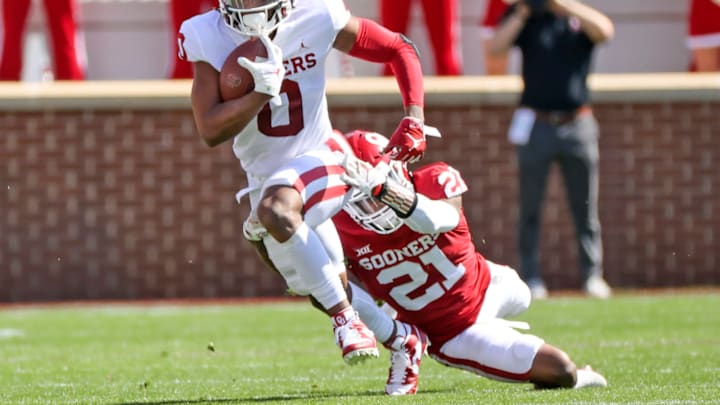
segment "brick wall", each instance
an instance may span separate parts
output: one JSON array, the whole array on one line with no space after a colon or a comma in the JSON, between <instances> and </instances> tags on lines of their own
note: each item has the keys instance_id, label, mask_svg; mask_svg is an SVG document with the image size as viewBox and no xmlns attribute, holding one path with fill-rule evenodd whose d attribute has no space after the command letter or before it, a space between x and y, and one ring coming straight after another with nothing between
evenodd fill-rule
<instances>
[{"instance_id":1,"label":"brick wall","mask_svg":"<svg viewBox=\"0 0 720 405\"><path fill-rule=\"evenodd\" d=\"M665 287L720 283L720 215L720 141L720 102L634 103L597 103L594 109L601 126L600 153L601 159L600 214L605 252L605 270L609 283L619 287ZM461 171L470 188L464 199L478 249L491 260L515 266L519 263L516 252L516 159L514 149L506 140L505 131L513 110L508 107L444 107L430 110L426 120L443 128L443 141L430 140L427 160L445 160ZM541 263L549 288L576 288L580 286L574 232L559 171L554 168L549 186L542 225ZM396 115L375 111L359 114L351 110L335 111L336 122L344 129L360 125L366 114L382 123L380 130L391 133Z\"/></svg>"},{"instance_id":2,"label":"brick wall","mask_svg":"<svg viewBox=\"0 0 720 405\"><path fill-rule=\"evenodd\" d=\"M263 267L241 235L241 225L249 206L235 204L234 192L246 183L229 145L208 149L196 135L190 110L182 102L145 108L143 104L120 103L115 107L99 107L96 102L62 101L48 106L34 95L0 104L0 187L0 301L200 297L247 297L283 295L285 288L281 278ZM601 125L601 168L600 213L604 234L606 276L616 287L656 287L719 284L720 174L717 161L720 157L720 99L711 97L662 98L600 97L594 108ZM432 139L426 160L446 160L462 172L470 188L464 204L479 250L494 261L516 265L515 236L516 161L513 149L505 140L505 130L512 112L511 102L492 102L498 90L486 90L486 102L430 102L426 121L443 129L443 140ZM554 171L543 220L542 261L550 288L574 288L579 286L573 232L559 177ZM349 95L343 100L331 98L331 116L339 130L363 127L389 133L399 118L398 108L359 102L363 95ZM427 99L448 100L438 94ZM186 100L185 87L177 98Z\"/></svg>"}]
</instances>

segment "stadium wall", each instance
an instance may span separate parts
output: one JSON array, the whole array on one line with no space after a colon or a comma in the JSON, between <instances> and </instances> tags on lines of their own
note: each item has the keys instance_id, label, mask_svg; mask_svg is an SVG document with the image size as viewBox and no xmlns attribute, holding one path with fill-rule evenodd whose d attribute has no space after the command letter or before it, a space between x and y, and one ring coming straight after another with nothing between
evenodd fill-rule
<instances>
[{"instance_id":1,"label":"stadium wall","mask_svg":"<svg viewBox=\"0 0 720 405\"><path fill-rule=\"evenodd\" d=\"M210 150L195 132L188 96L189 81L87 82L80 83L0 84L0 213L0 302L102 299L267 297L285 294L282 278L263 267L241 233L241 224L248 212L247 202L237 206L233 193L245 185L245 178L228 144ZM720 141L720 75L700 74L594 75L594 110L601 124L601 155L600 214L604 232L605 268L608 281L618 288L718 285L720 257ZM427 81L427 122L442 129L443 140L430 139L426 161L446 160L462 172L470 188L464 202L479 250L493 261L515 265L516 159L505 133L521 83L516 76L501 77L431 78ZM341 130L364 128L390 133L401 116L395 82L385 78L359 78L330 81L328 95L334 125ZM550 288L575 288L579 286L573 231L558 174L554 170L544 214L541 258Z\"/></svg>"}]
</instances>

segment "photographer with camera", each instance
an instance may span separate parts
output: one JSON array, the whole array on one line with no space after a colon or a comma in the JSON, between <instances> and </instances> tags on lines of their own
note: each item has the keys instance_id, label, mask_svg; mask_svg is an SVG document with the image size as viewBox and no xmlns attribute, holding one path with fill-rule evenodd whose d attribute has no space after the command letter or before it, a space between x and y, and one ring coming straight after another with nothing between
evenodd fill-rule
<instances>
[{"instance_id":1,"label":"photographer with camera","mask_svg":"<svg viewBox=\"0 0 720 405\"><path fill-rule=\"evenodd\" d=\"M522 75L524 86L518 107L514 113L508 133L509 140L517 146L519 170L519 209L518 239L521 275L529 286L534 298L541 299L547 297L547 289L541 275L539 264L539 239L542 204L549 171L554 161L560 165L575 226L583 289L589 296L604 298L611 296L611 289L603 278L601 233L598 215L598 124L589 105L590 97L587 82L595 46L611 39L614 33L613 23L606 15L577 0L505 0L511 4L489 43L490 51L496 55L504 55L514 46L519 47L522 55Z\"/></svg>"}]
</instances>

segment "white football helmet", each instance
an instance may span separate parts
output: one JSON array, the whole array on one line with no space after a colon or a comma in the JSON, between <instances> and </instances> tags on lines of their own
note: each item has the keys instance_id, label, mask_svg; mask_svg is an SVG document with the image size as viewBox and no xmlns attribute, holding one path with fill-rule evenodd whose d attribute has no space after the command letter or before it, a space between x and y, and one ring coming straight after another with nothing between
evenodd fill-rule
<instances>
[{"instance_id":1,"label":"white football helmet","mask_svg":"<svg viewBox=\"0 0 720 405\"><path fill-rule=\"evenodd\" d=\"M381 234L391 234L403 225L403 220L388 206L356 189L352 189L350 199L343 205L343 210L351 216L359 225L368 230ZM378 133L359 130L346 134L346 139L356 157L373 165L374 166L383 159L382 152L389 141L386 137ZM387 176L409 189L414 189L404 162L392 160L388 162L391 169Z\"/></svg>"},{"instance_id":2,"label":"white football helmet","mask_svg":"<svg viewBox=\"0 0 720 405\"><path fill-rule=\"evenodd\" d=\"M288 17L294 5L294 0L219 0L219 11L224 17L225 22L227 26L235 31L245 35L254 36L268 35L274 31L282 21Z\"/></svg>"}]
</instances>

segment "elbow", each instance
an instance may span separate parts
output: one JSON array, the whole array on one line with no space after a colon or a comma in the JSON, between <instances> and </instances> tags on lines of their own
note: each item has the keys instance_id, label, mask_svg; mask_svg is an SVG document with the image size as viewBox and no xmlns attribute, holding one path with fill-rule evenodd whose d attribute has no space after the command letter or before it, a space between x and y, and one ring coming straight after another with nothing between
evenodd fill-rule
<instances>
[{"instance_id":1,"label":"elbow","mask_svg":"<svg viewBox=\"0 0 720 405\"><path fill-rule=\"evenodd\" d=\"M613 39L615 35L615 30L614 25L610 19L606 19L600 24L599 24L595 40L596 43L602 43L607 42Z\"/></svg>"},{"instance_id":2,"label":"elbow","mask_svg":"<svg viewBox=\"0 0 720 405\"><path fill-rule=\"evenodd\" d=\"M223 137L215 131L212 131L206 128L198 128L198 131L202 139L206 146L210 147L214 147L222 143Z\"/></svg>"},{"instance_id":3,"label":"elbow","mask_svg":"<svg viewBox=\"0 0 720 405\"><path fill-rule=\"evenodd\" d=\"M615 35L615 31L614 27L612 23L610 23L603 31L605 38L605 42L609 41L613 39Z\"/></svg>"},{"instance_id":4,"label":"elbow","mask_svg":"<svg viewBox=\"0 0 720 405\"><path fill-rule=\"evenodd\" d=\"M489 51L489 55L493 57L502 57L506 56L507 52L507 50L493 47L491 47L487 50Z\"/></svg>"},{"instance_id":5,"label":"elbow","mask_svg":"<svg viewBox=\"0 0 720 405\"><path fill-rule=\"evenodd\" d=\"M486 48L489 55L493 57L501 57L506 56L509 48L493 40L489 40L486 44Z\"/></svg>"},{"instance_id":6,"label":"elbow","mask_svg":"<svg viewBox=\"0 0 720 405\"><path fill-rule=\"evenodd\" d=\"M203 140L206 146L210 147L214 147L218 145L220 143L211 138L203 137Z\"/></svg>"}]
</instances>

